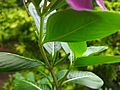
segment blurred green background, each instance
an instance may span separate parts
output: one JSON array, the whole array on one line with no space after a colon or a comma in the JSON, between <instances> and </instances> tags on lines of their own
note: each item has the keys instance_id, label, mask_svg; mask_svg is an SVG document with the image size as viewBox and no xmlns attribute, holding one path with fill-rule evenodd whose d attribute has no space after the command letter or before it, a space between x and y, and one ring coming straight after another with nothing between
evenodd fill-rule
<instances>
[{"instance_id":1,"label":"blurred green background","mask_svg":"<svg viewBox=\"0 0 120 90\"><path fill-rule=\"evenodd\" d=\"M0 0L0 51L3 51L15 53L25 56L33 58L37 58L40 56L39 53L38 48L36 43L36 39L34 31L37 29L31 16L28 15L25 10L22 0ZM87 70L91 71L95 73L103 79L105 83L103 87L99 90L120 90L120 66L119 64L116 64L112 65L104 65L90 66L82 68L77 68L80 70ZM14 90L14 79L17 78L25 78L25 79L35 83L38 85L39 85L40 79L42 76L40 72L38 71L42 70L47 73L49 72L42 67L38 67L29 71L25 70L18 73L9 74L9 78L4 82L4 84L0 90ZM96 45L97 46L101 45L105 46L104 45L109 47L108 50L98 54L99 55L120 55L120 32L118 32L108 37L104 38L100 40L96 40L94 41L88 42L88 46ZM113 11L120 11L120 0L104 0L108 10ZM73 85L70 84L63 86L64 90L92 90L90 89L82 86L71 84ZM100 8L96 6L96 10ZM2 74L0 72L0 78Z\"/></svg>"}]
</instances>

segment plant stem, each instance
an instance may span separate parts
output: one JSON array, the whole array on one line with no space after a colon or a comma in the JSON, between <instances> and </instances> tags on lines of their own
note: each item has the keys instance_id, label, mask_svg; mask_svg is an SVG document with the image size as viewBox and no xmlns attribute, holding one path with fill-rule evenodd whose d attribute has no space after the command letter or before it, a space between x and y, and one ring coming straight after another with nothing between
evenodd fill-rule
<instances>
[{"instance_id":1,"label":"plant stem","mask_svg":"<svg viewBox=\"0 0 120 90\"><path fill-rule=\"evenodd\" d=\"M61 90L62 90L62 87L63 83L65 80L67 76L72 68L72 65L70 63L68 71L66 73L62 79L59 85L60 89Z\"/></svg>"},{"instance_id":2,"label":"plant stem","mask_svg":"<svg viewBox=\"0 0 120 90\"><path fill-rule=\"evenodd\" d=\"M43 34L44 26L44 16L41 16L40 25L40 29L39 38L39 42L38 40L39 44L38 42L40 50L40 51L44 60L44 61L48 68L51 73L52 76L55 84L56 90L59 90L58 82L57 78L53 69L53 66L51 65L50 64L45 52L43 46L43 40L44 32Z\"/></svg>"},{"instance_id":3,"label":"plant stem","mask_svg":"<svg viewBox=\"0 0 120 90\"><path fill-rule=\"evenodd\" d=\"M63 83L70 71L68 70L65 75L62 79L59 85L60 89L61 90L62 90L62 85Z\"/></svg>"},{"instance_id":4,"label":"plant stem","mask_svg":"<svg viewBox=\"0 0 120 90\"><path fill-rule=\"evenodd\" d=\"M43 47L40 49L45 62L48 67L49 71L50 71L53 78L55 84L56 90L59 90L58 81L53 69L53 68L52 64L51 66L47 58Z\"/></svg>"}]
</instances>

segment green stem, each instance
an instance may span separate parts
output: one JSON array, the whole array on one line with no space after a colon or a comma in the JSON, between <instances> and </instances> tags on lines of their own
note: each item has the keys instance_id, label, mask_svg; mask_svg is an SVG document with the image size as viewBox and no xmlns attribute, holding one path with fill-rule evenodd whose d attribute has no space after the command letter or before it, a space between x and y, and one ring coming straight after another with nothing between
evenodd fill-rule
<instances>
[{"instance_id":1,"label":"green stem","mask_svg":"<svg viewBox=\"0 0 120 90\"><path fill-rule=\"evenodd\" d=\"M70 70L68 70L65 75L62 79L59 85L60 89L61 90L62 90L62 85L68 74L69 74Z\"/></svg>"},{"instance_id":2,"label":"green stem","mask_svg":"<svg viewBox=\"0 0 120 90\"><path fill-rule=\"evenodd\" d=\"M28 15L29 17L30 15L28 9L26 5L25 0L23 0L23 4Z\"/></svg>"},{"instance_id":3,"label":"green stem","mask_svg":"<svg viewBox=\"0 0 120 90\"><path fill-rule=\"evenodd\" d=\"M41 16L40 20L41 18L40 23L40 28L39 37L39 41L38 41L40 46L42 46L42 42L44 41L42 41L44 33L43 34L44 28L44 16Z\"/></svg>"},{"instance_id":4,"label":"green stem","mask_svg":"<svg viewBox=\"0 0 120 90\"><path fill-rule=\"evenodd\" d=\"M58 81L56 76L52 65L50 65L49 61L44 50L43 45L43 40L44 32L43 34L44 26L44 16L41 16L40 25L40 29L39 38L39 42L38 40L39 44L38 42L40 50L40 51L44 60L44 61L48 68L51 73L52 76L55 84L56 90L59 90Z\"/></svg>"},{"instance_id":5,"label":"green stem","mask_svg":"<svg viewBox=\"0 0 120 90\"><path fill-rule=\"evenodd\" d=\"M62 90L62 87L63 83L65 80L67 76L72 68L72 65L70 63L68 71L66 73L62 79L59 85L60 90Z\"/></svg>"}]
</instances>

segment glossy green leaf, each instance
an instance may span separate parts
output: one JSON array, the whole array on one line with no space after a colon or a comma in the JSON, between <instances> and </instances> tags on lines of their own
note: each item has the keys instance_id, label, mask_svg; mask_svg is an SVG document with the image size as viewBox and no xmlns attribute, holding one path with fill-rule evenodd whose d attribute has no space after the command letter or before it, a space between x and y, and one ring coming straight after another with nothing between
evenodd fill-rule
<instances>
[{"instance_id":1,"label":"glossy green leaf","mask_svg":"<svg viewBox=\"0 0 120 90\"><path fill-rule=\"evenodd\" d=\"M39 66L44 64L40 61L35 60L21 56L14 54L4 52L0 52L0 71L5 71L3 72L10 71L17 71L25 69L33 68Z\"/></svg>"},{"instance_id":2,"label":"glossy green leaf","mask_svg":"<svg viewBox=\"0 0 120 90\"><path fill-rule=\"evenodd\" d=\"M77 58L79 59L75 60L75 64L73 64L77 67L86 66L91 65L104 64L109 64L116 63L120 62L120 56L87 56L89 57L85 57Z\"/></svg>"},{"instance_id":3,"label":"glossy green leaf","mask_svg":"<svg viewBox=\"0 0 120 90\"><path fill-rule=\"evenodd\" d=\"M69 43L69 45L71 49L74 53L76 57L81 57L84 52L86 51L87 47L87 46L86 42L78 42L74 43Z\"/></svg>"},{"instance_id":4,"label":"glossy green leaf","mask_svg":"<svg viewBox=\"0 0 120 90\"><path fill-rule=\"evenodd\" d=\"M109 35L114 33L120 29L120 14L114 12L92 11L76 11L69 9L67 10L58 12L50 16L47 23L47 30L46 35L45 42L55 41L72 42L79 42L93 40L97 39L102 38ZM111 21L113 22L110 22Z\"/></svg>"},{"instance_id":5,"label":"glossy green leaf","mask_svg":"<svg viewBox=\"0 0 120 90\"><path fill-rule=\"evenodd\" d=\"M89 87L93 89L97 89L101 87L103 84L103 83L102 79L98 77L98 76L91 72L83 71L72 71L68 74L67 79L69 80L67 80L63 83L71 82L82 85Z\"/></svg>"}]
</instances>

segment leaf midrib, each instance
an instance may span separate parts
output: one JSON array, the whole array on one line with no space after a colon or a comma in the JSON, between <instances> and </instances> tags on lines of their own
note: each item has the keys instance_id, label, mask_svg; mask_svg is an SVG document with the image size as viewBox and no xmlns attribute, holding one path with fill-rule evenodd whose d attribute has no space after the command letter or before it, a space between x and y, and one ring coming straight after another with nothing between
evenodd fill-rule
<instances>
[{"instance_id":1,"label":"leaf midrib","mask_svg":"<svg viewBox=\"0 0 120 90\"><path fill-rule=\"evenodd\" d=\"M83 77L79 76L79 77L72 78L65 81L64 81L64 83L67 83L67 82L73 81L78 79L83 79L83 78L92 78L93 76L90 75L87 75L87 76L82 76ZM95 76L94 77L95 77Z\"/></svg>"}]
</instances>

